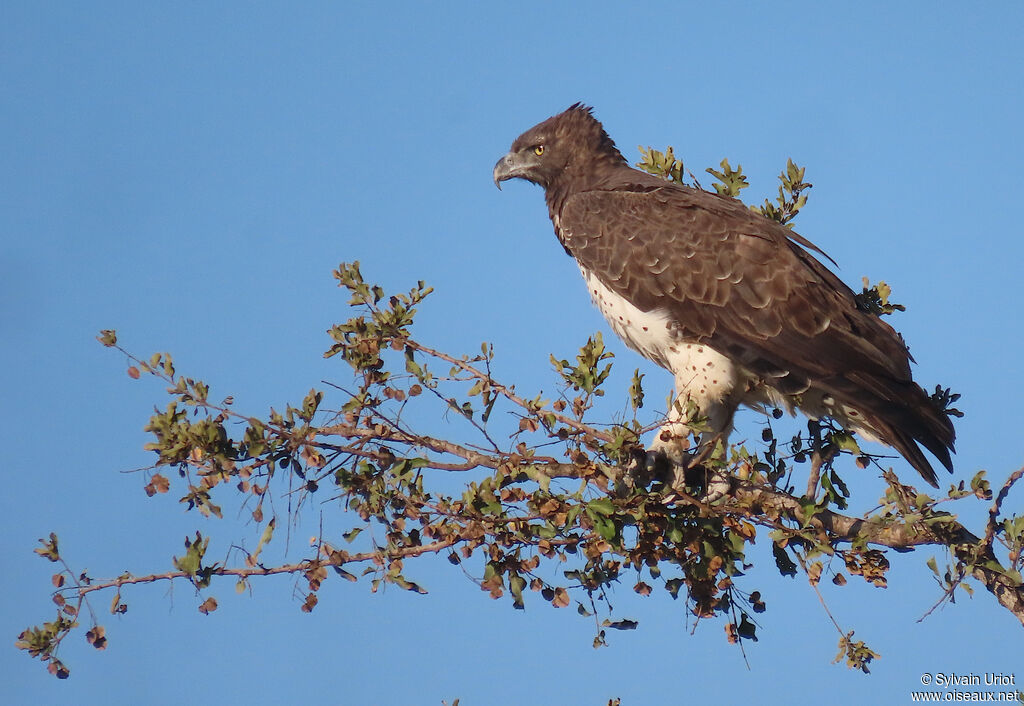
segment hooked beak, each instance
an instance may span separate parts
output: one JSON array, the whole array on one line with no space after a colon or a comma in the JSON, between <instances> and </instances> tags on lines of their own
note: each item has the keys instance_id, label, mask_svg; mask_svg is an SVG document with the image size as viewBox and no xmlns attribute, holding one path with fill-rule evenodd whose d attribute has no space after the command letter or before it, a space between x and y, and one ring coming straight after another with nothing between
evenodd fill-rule
<instances>
[{"instance_id":1,"label":"hooked beak","mask_svg":"<svg viewBox=\"0 0 1024 706\"><path fill-rule=\"evenodd\" d=\"M500 191L501 188L501 182L522 176L522 165L518 164L515 153L510 152L497 161L493 171L493 179L495 184Z\"/></svg>"}]
</instances>

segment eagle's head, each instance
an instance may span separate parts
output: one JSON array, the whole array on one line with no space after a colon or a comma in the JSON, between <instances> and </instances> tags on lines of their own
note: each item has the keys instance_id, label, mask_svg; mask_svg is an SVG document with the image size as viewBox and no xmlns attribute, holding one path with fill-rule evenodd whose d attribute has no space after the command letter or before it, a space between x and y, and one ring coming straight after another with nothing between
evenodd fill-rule
<instances>
[{"instance_id":1,"label":"eagle's head","mask_svg":"<svg viewBox=\"0 0 1024 706\"><path fill-rule=\"evenodd\" d=\"M625 160L592 112L592 109L578 102L561 113L545 120L522 134L514 141L509 152L496 163L493 173L494 180L499 189L502 181L515 178L521 178L548 189L556 186L565 174L578 178L590 174L602 163L625 164Z\"/></svg>"}]
</instances>

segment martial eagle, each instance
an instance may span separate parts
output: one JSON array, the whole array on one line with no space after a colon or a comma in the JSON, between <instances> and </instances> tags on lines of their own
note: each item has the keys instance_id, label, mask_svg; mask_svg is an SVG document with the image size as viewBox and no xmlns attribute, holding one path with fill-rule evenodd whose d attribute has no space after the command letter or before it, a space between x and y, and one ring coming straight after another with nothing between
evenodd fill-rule
<instances>
[{"instance_id":1,"label":"martial eagle","mask_svg":"<svg viewBox=\"0 0 1024 706\"><path fill-rule=\"evenodd\" d=\"M930 485L937 486L936 474L918 443L951 471L955 433L949 418L912 379L909 352L901 336L878 316L859 307L853 291L809 252L821 250L795 232L731 198L680 185L632 168L587 106L577 104L521 134L493 169L495 184L517 177L542 186L555 233L566 252L576 260L593 300L618 336L630 347L674 374L678 398L652 448L677 462L686 457L681 439L696 409L705 428L727 435L736 407L772 405L815 418L830 416L852 431L897 449Z\"/></svg>"}]
</instances>

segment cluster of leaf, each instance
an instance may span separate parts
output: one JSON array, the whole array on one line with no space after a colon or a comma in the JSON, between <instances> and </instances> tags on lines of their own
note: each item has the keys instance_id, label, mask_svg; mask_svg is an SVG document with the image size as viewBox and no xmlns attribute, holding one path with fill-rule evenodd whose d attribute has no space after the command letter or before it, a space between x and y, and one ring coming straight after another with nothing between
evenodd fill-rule
<instances>
[{"instance_id":1,"label":"cluster of leaf","mask_svg":"<svg viewBox=\"0 0 1024 706\"><path fill-rule=\"evenodd\" d=\"M641 156L641 160L635 164L639 169L682 185L689 185L685 178L688 173L685 169L683 162L675 157L673 147L669 145L664 153L650 147L638 146ZM690 174L691 181L695 184L695 178Z\"/></svg>"},{"instance_id":2,"label":"cluster of leaf","mask_svg":"<svg viewBox=\"0 0 1024 706\"><path fill-rule=\"evenodd\" d=\"M786 168L779 176L780 184L775 202L767 200L760 206L750 206L752 210L789 227L807 201L806 190L812 188L812 184L804 181L805 168L798 166L789 158ZM681 185L702 189L701 185L694 175L685 169L683 161L675 156L674 149L670 146L663 152L650 147L640 146L641 159L635 166L646 172ZM710 167L704 170L714 178L712 186L719 195L740 199L741 191L751 185L740 164L734 169L724 158L717 169Z\"/></svg>"},{"instance_id":3,"label":"cluster of leaf","mask_svg":"<svg viewBox=\"0 0 1024 706\"><path fill-rule=\"evenodd\" d=\"M786 169L779 176L780 184L775 203L767 200L757 210L767 217L787 226L792 222L807 202L807 195L803 192L812 187L813 185L804 181L805 168L797 166L792 160L788 158Z\"/></svg>"},{"instance_id":4,"label":"cluster of leaf","mask_svg":"<svg viewBox=\"0 0 1024 706\"><path fill-rule=\"evenodd\" d=\"M785 577L803 573L815 590L824 572L840 587L851 574L884 589L889 565L886 548L947 547L951 564L941 577L945 600L969 576L1019 593L1024 519L1002 516L999 504L1020 472L1001 489L984 538L971 536L941 504L992 495L982 474L935 499L885 476L889 490L877 509L861 518L843 517L851 493L841 477L843 460L864 469L880 460L862 451L850 433L826 419L787 439L777 438L769 418L758 448L728 447L696 429L689 440L693 460L685 473L646 473L642 437L657 426L637 419L645 397L640 371L634 372L626 394L633 414L610 424L594 422L595 405L612 379L612 356L597 334L572 359L551 357L561 387L553 399L521 394L492 375L494 349L485 343L475 356L454 356L421 343L411 331L418 309L431 290L421 282L406 293L391 295L364 280L357 263L342 264L334 274L354 310L352 318L329 329L332 344L324 356L343 359L353 377L334 410L326 409L324 392L311 389L300 405L254 417L235 411L231 396L215 402L206 383L178 374L167 353L140 360L119 347L114 331L102 331L100 341L128 357L130 377L153 376L166 384L171 402L148 423L154 460L142 489L150 496L176 491L184 508L218 519L226 502L247 510L260 540L252 552L233 537L225 561L206 562L211 536L195 533L163 572L103 579L73 573L58 552L54 535L37 552L64 567L54 578L57 619L23 631L17 645L45 662L58 677L69 673L55 653L95 591L112 590L111 613L124 614L123 590L146 582L187 580L204 596L197 609L206 614L218 608L212 587L229 576L241 593L259 576L291 573L302 586L302 611L314 611L322 585L332 574L377 590L384 583L421 594L427 590L409 575L415 559L439 555L463 569L492 597L525 609L531 594L557 608L570 607L595 620L595 647L606 643L608 629L635 629L637 622L618 613L609 600L613 586L628 585L641 597L660 589L679 601L690 620L720 619L730 643L757 640L755 615L766 610L766 600L751 582L755 567L751 546L759 534L770 539L775 567ZM333 505L307 555L269 564L265 551L282 513L296 514L314 494L323 509ZM790 219L802 207L803 171L788 165L777 212ZM841 658L864 672L877 655L837 624ZM649 152L644 155L648 167L680 182L684 169L671 153ZM712 171L725 191L738 193L746 177L723 161L721 172ZM729 481L730 493L711 504L703 493L710 476ZM88 641L101 649L108 638L92 609ZM417 431L428 420L448 419L444 439ZM948 406L957 397L946 391L939 401ZM882 307L889 293L876 290ZM806 475L806 491L796 489Z\"/></svg>"},{"instance_id":5,"label":"cluster of leaf","mask_svg":"<svg viewBox=\"0 0 1024 706\"><path fill-rule=\"evenodd\" d=\"M863 288L861 293L855 294L855 299L859 309L877 316L890 315L897 311L906 311L906 306L889 302L891 288L883 280L872 286L868 277L863 277Z\"/></svg>"}]
</instances>

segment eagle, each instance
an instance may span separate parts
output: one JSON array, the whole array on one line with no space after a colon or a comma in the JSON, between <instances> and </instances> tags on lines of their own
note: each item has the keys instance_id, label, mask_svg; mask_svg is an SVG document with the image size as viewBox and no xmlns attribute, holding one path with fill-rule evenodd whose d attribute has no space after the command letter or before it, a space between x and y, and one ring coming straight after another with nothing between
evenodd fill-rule
<instances>
[{"instance_id":1,"label":"eagle","mask_svg":"<svg viewBox=\"0 0 1024 706\"><path fill-rule=\"evenodd\" d=\"M738 406L799 410L812 419L831 417L845 428L896 449L930 485L938 487L936 474L922 447L951 472L955 433L949 417L911 377L911 355L901 335L875 314L863 309L852 290L812 254L828 255L793 230L748 208L737 199L674 183L631 167L588 106L578 103L522 133L493 168L494 184L517 178L542 186L557 239L578 265L593 301L625 344L673 374L677 397L650 449L678 464L686 462L686 433L698 429L727 437Z\"/></svg>"}]
</instances>

